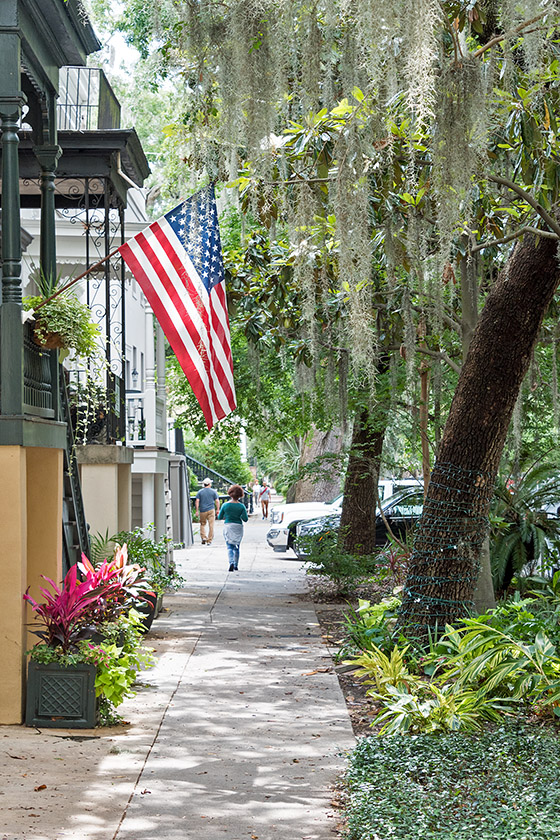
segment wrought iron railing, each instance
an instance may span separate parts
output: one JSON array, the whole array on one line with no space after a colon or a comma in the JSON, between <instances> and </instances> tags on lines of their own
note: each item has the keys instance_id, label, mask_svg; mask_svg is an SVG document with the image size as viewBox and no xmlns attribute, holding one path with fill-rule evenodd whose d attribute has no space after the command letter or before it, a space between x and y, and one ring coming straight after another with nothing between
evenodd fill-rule
<instances>
[{"instance_id":1,"label":"wrought iron railing","mask_svg":"<svg viewBox=\"0 0 560 840\"><path fill-rule=\"evenodd\" d=\"M31 335L31 328L29 324L24 324L24 384L23 409L25 413L55 420L55 411L56 402L53 391L53 373L51 352L43 349L33 342Z\"/></svg>"},{"instance_id":2,"label":"wrought iron railing","mask_svg":"<svg viewBox=\"0 0 560 840\"><path fill-rule=\"evenodd\" d=\"M73 369L69 371L70 411L73 429L79 442L85 444L95 443L100 444L113 444L124 442L126 437L124 390L124 380L110 371L107 374L105 387L96 387L88 378L87 370Z\"/></svg>"}]
</instances>

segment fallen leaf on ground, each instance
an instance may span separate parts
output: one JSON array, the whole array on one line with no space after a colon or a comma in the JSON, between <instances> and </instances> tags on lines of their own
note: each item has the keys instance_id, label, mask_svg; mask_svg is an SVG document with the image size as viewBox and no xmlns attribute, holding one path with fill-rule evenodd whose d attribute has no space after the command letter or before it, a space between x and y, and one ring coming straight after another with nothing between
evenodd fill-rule
<instances>
[{"instance_id":1,"label":"fallen leaf on ground","mask_svg":"<svg viewBox=\"0 0 560 840\"><path fill-rule=\"evenodd\" d=\"M46 784L42 784L40 785L35 787L34 790L35 791L41 791L46 789L47 787L47 785Z\"/></svg>"}]
</instances>

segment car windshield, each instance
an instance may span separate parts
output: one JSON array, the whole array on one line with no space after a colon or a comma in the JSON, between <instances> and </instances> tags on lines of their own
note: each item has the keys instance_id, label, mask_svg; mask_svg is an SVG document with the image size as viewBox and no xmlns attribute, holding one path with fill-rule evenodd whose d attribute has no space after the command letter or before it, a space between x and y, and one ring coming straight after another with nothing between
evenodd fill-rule
<instances>
[{"instance_id":1,"label":"car windshield","mask_svg":"<svg viewBox=\"0 0 560 840\"><path fill-rule=\"evenodd\" d=\"M339 494L338 496L333 499L329 502L325 503L331 506L340 506L342 502L343 498L343 494Z\"/></svg>"},{"instance_id":2,"label":"car windshield","mask_svg":"<svg viewBox=\"0 0 560 840\"><path fill-rule=\"evenodd\" d=\"M421 488L417 489L413 489L401 490L381 502L384 511L388 509L396 507L410 500L411 504L416 505L422 500L423 502L423 492Z\"/></svg>"}]
</instances>

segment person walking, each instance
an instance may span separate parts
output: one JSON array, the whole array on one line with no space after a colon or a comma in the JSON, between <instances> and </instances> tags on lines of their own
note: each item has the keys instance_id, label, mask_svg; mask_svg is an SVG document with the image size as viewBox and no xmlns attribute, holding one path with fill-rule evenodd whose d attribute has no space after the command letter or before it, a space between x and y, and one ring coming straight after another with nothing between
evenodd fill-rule
<instances>
[{"instance_id":1,"label":"person walking","mask_svg":"<svg viewBox=\"0 0 560 840\"><path fill-rule=\"evenodd\" d=\"M230 500L221 507L218 518L224 521L223 533L227 548L229 563L229 572L238 571L239 555L239 547L243 537L244 529L243 522L248 522L248 516L246 508L242 501L244 494L243 488L239 485L234 485L229 488L228 493Z\"/></svg>"},{"instance_id":2,"label":"person walking","mask_svg":"<svg viewBox=\"0 0 560 840\"><path fill-rule=\"evenodd\" d=\"M262 508L262 516L263 520L268 518L268 509L271 496L271 492L267 482L264 479L259 496Z\"/></svg>"},{"instance_id":3,"label":"person walking","mask_svg":"<svg viewBox=\"0 0 560 840\"><path fill-rule=\"evenodd\" d=\"M253 494L254 504L255 510L260 504L260 495L261 487L258 481L256 479L253 485Z\"/></svg>"},{"instance_id":4,"label":"person walking","mask_svg":"<svg viewBox=\"0 0 560 840\"><path fill-rule=\"evenodd\" d=\"M195 510L199 518L200 526L200 535L202 544L211 545L214 534L214 528L215 516L220 510L220 504L218 494L211 486L213 481L208 477L203 480L203 486L198 492L195 497Z\"/></svg>"}]
</instances>

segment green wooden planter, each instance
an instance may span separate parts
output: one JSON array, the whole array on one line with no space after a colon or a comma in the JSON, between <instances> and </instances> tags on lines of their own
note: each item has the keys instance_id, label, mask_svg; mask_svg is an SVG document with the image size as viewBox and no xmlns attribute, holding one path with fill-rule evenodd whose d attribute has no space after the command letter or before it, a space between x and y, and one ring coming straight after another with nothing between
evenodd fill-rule
<instances>
[{"instance_id":1,"label":"green wooden planter","mask_svg":"<svg viewBox=\"0 0 560 840\"><path fill-rule=\"evenodd\" d=\"M96 701L95 692L95 683L96 669L94 665L86 664L64 666L54 663L46 665L30 661L28 668L26 708L26 725L43 728L93 728L95 724Z\"/></svg>"}]
</instances>

